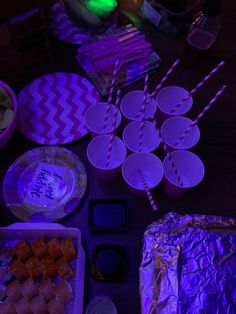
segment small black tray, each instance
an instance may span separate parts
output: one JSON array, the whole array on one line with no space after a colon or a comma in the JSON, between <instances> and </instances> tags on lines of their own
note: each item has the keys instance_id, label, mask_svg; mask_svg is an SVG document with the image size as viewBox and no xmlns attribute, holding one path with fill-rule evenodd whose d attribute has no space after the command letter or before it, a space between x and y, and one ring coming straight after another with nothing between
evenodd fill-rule
<instances>
[{"instance_id":1,"label":"small black tray","mask_svg":"<svg viewBox=\"0 0 236 314\"><path fill-rule=\"evenodd\" d=\"M127 254L125 248L119 245L115 244L108 243L106 244L100 244L95 247L92 254L92 268L91 270L92 274L96 280L106 281L113 282L118 282L123 280L125 276L126 272L127 258Z\"/></svg>"},{"instance_id":2,"label":"small black tray","mask_svg":"<svg viewBox=\"0 0 236 314\"><path fill-rule=\"evenodd\" d=\"M92 231L120 231L128 229L128 215L127 204L125 200L105 200L99 199L101 200L90 200L89 213L89 226Z\"/></svg>"}]
</instances>

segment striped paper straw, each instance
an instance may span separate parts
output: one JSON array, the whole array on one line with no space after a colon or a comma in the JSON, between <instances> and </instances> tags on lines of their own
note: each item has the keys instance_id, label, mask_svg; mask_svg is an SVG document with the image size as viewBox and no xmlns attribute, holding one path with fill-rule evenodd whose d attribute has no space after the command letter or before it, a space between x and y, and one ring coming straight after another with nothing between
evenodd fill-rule
<instances>
[{"instance_id":1,"label":"striped paper straw","mask_svg":"<svg viewBox=\"0 0 236 314\"><path fill-rule=\"evenodd\" d=\"M162 87L163 85L170 75L174 70L179 63L180 61L181 60L177 59L170 68L166 74L162 79L158 85L156 87L154 91L150 96L151 97L155 97L158 92Z\"/></svg>"},{"instance_id":2,"label":"striped paper straw","mask_svg":"<svg viewBox=\"0 0 236 314\"><path fill-rule=\"evenodd\" d=\"M158 208L154 200L150 190L148 186L145 178L143 173L141 169L138 169L138 172L139 174L146 193L150 203L153 210L156 211Z\"/></svg>"},{"instance_id":3,"label":"striped paper straw","mask_svg":"<svg viewBox=\"0 0 236 314\"><path fill-rule=\"evenodd\" d=\"M112 77L111 88L110 88L108 100L105 113L104 123L103 128L103 132L104 132L107 126L108 121L109 111L112 100L112 98L114 90L117 77L118 72L119 60L120 59L116 60Z\"/></svg>"},{"instance_id":4,"label":"striped paper straw","mask_svg":"<svg viewBox=\"0 0 236 314\"><path fill-rule=\"evenodd\" d=\"M145 118L144 120L145 114L145 110L147 101L148 87L148 83L149 75L147 74L145 75L144 90L143 97L143 101L141 109L141 121L140 128L139 139L138 152L141 152L143 145L143 140L144 130Z\"/></svg>"},{"instance_id":5,"label":"striped paper straw","mask_svg":"<svg viewBox=\"0 0 236 314\"><path fill-rule=\"evenodd\" d=\"M225 85L221 87L221 88L210 101L205 108L204 108L193 122L185 131L173 145L176 146L178 146L180 143L192 129L199 121L210 108L217 100L224 91L225 91L227 87Z\"/></svg>"},{"instance_id":6,"label":"striped paper straw","mask_svg":"<svg viewBox=\"0 0 236 314\"><path fill-rule=\"evenodd\" d=\"M225 64L224 61L222 61L206 76L191 90L187 96L182 99L180 103L176 104L176 106L169 112L172 114L176 112L183 104L186 101L195 93L196 93L199 88L203 86L205 82L209 80L212 76L214 74Z\"/></svg>"},{"instance_id":7,"label":"striped paper straw","mask_svg":"<svg viewBox=\"0 0 236 314\"><path fill-rule=\"evenodd\" d=\"M175 176L177 179L180 185L183 186L183 183L181 177L177 168L172 157L170 152L169 152L166 144L163 138L160 130L158 126L157 125L156 119L154 117L153 122L153 123L157 131L158 135L159 138L165 152L165 153L169 160Z\"/></svg>"},{"instance_id":8,"label":"striped paper straw","mask_svg":"<svg viewBox=\"0 0 236 314\"><path fill-rule=\"evenodd\" d=\"M106 163L106 167L107 167L111 164L110 163L112 152L112 148L115 136L114 134L116 123L118 112L119 105L121 96L121 90L118 90L115 104L115 111L113 116L112 127L112 132L108 146L108 150Z\"/></svg>"}]
</instances>

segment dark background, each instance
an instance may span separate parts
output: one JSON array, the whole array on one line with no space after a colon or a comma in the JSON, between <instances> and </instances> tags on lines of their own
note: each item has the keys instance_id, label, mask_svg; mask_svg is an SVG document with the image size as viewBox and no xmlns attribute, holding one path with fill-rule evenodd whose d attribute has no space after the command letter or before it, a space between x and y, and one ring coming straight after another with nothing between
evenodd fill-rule
<instances>
[{"instance_id":1,"label":"dark background","mask_svg":"<svg viewBox=\"0 0 236 314\"><path fill-rule=\"evenodd\" d=\"M153 213L146 198L137 198L131 194L126 185L121 178L113 182L105 183L97 178L86 157L86 148L90 139L89 135L77 142L64 146L76 153L85 165L88 173L88 186L86 195L82 204L73 214L61 221L64 226L79 228L82 232L83 241L87 256L87 265L85 281L85 295L84 306L96 295L108 295L114 300L119 312L123 314L140 312L138 272L141 256L143 234L148 225L170 211L174 211L182 214L189 213L197 213L236 217L235 203L236 199L236 123L235 107L236 103L236 47L235 43L236 35L236 1L223 1L222 16L222 26L216 42L211 49L205 52L197 51L186 44L186 36L175 38L167 37L150 24L145 22L142 29L147 37L147 41L151 42L155 51L159 54L162 60L160 69L150 77L151 89L158 83L176 58L181 58L181 64L169 80L167 84L176 84L191 90L222 58L225 62L225 66L194 96L194 105L188 116L194 118L223 84L227 85L228 89L224 96L217 102L200 122L201 138L200 142L193 150L204 162L206 174L202 183L185 195L179 198L172 198L164 194L162 188L158 187L153 193L160 208L160 212ZM99 234L92 234L88 226L89 199L123 199L127 200L130 222L130 229L126 232ZM99 282L93 279L90 274L90 258L94 246L102 243L116 243L125 247L128 257L126 278L120 283ZM51 68L43 69L44 73L56 71L74 72L86 77L84 72L75 60L76 49L71 45L60 42L50 37L55 63ZM8 168L17 157L28 150L39 145L29 141L16 131L12 139L5 148L0 151L0 177L1 191L3 178ZM18 221L5 206L1 192L0 197L0 217L2 227ZM143 80L123 89L123 94L133 89L143 89ZM129 10L135 11L135 3L122 0L120 4L120 9L129 5ZM16 92L27 83L21 84L17 83L12 86Z\"/></svg>"}]
</instances>

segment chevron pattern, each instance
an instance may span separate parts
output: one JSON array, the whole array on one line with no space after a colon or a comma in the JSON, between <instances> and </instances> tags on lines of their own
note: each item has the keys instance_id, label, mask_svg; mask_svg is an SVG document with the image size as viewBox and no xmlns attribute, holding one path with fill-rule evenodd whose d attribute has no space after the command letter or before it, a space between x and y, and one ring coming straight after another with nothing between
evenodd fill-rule
<instances>
[{"instance_id":1,"label":"chevron pattern","mask_svg":"<svg viewBox=\"0 0 236 314\"><path fill-rule=\"evenodd\" d=\"M50 145L65 144L77 140L88 133L85 123L85 113L88 107L94 104L100 100L99 94L90 82L84 78L75 74L67 73L55 73L45 75L36 79L26 86L18 95L19 110L18 117L18 126L21 132L29 139L37 143Z\"/></svg>"},{"instance_id":2,"label":"chevron pattern","mask_svg":"<svg viewBox=\"0 0 236 314\"><path fill-rule=\"evenodd\" d=\"M82 26L80 27L75 23L71 20L65 8L62 3L59 2L54 5L51 9L49 13L48 22L50 32L57 38L60 40L73 44L80 44L86 41L90 38L91 34L85 30Z\"/></svg>"}]
</instances>

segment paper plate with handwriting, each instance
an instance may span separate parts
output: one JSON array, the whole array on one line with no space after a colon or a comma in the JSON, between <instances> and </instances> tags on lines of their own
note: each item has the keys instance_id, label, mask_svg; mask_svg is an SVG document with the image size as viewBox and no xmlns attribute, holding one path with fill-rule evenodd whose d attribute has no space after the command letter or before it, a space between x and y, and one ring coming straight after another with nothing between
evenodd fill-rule
<instances>
[{"instance_id":1,"label":"paper plate with handwriting","mask_svg":"<svg viewBox=\"0 0 236 314\"><path fill-rule=\"evenodd\" d=\"M80 203L85 193L87 185L87 175L84 166L76 155L70 151L64 148L55 146L46 146L33 149L23 154L11 165L6 174L3 184L3 192L6 205L17 218L24 221L54 221L59 220L70 214Z\"/></svg>"}]
</instances>

